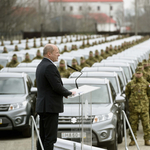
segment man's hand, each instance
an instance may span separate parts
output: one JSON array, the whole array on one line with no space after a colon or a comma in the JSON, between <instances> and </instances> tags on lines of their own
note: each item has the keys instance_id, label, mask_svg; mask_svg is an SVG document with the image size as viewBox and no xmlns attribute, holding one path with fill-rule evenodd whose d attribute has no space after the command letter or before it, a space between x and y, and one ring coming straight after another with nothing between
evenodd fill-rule
<instances>
[{"instance_id":1,"label":"man's hand","mask_svg":"<svg viewBox=\"0 0 150 150\"><path fill-rule=\"evenodd\" d=\"M76 94L76 91L71 91L73 93L70 95L69 96L73 96ZM66 96L64 97L67 98L69 97L67 96Z\"/></svg>"},{"instance_id":2,"label":"man's hand","mask_svg":"<svg viewBox=\"0 0 150 150\"><path fill-rule=\"evenodd\" d=\"M71 97L72 95L73 97L76 93L76 91L71 91L72 93Z\"/></svg>"}]
</instances>

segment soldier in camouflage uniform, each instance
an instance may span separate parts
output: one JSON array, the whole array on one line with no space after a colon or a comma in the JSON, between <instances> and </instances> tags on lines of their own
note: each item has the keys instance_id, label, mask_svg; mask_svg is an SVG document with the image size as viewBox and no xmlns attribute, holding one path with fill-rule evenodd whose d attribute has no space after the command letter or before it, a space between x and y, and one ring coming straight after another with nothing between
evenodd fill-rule
<instances>
[{"instance_id":1,"label":"soldier in camouflage uniform","mask_svg":"<svg viewBox=\"0 0 150 150\"><path fill-rule=\"evenodd\" d=\"M114 50L112 46L113 45L110 45L109 50L109 52L113 55L114 54Z\"/></svg>"},{"instance_id":2,"label":"soldier in camouflage uniform","mask_svg":"<svg viewBox=\"0 0 150 150\"><path fill-rule=\"evenodd\" d=\"M72 59L72 67L78 70L79 71L81 71L82 68L78 65L78 63L76 59ZM70 68L68 69L70 73L70 74L76 71Z\"/></svg>"},{"instance_id":3,"label":"soldier in camouflage uniform","mask_svg":"<svg viewBox=\"0 0 150 150\"><path fill-rule=\"evenodd\" d=\"M4 68L0 63L0 71L3 67Z\"/></svg>"},{"instance_id":4,"label":"soldier in camouflage uniform","mask_svg":"<svg viewBox=\"0 0 150 150\"><path fill-rule=\"evenodd\" d=\"M123 50L119 44L118 47L118 53L122 52Z\"/></svg>"},{"instance_id":5,"label":"soldier in camouflage uniform","mask_svg":"<svg viewBox=\"0 0 150 150\"><path fill-rule=\"evenodd\" d=\"M101 62L103 58L103 57L99 55L99 51L97 49L95 52L95 60L96 58L97 62Z\"/></svg>"},{"instance_id":6,"label":"soldier in camouflage uniform","mask_svg":"<svg viewBox=\"0 0 150 150\"><path fill-rule=\"evenodd\" d=\"M114 48L114 50L113 54L117 54L118 53L118 49L116 45Z\"/></svg>"},{"instance_id":7,"label":"soldier in camouflage uniform","mask_svg":"<svg viewBox=\"0 0 150 150\"><path fill-rule=\"evenodd\" d=\"M19 51L18 46L16 44L15 47L14 51Z\"/></svg>"},{"instance_id":8,"label":"soldier in camouflage uniform","mask_svg":"<svg viewBox=\"0 0 150 150\"><path fill-rule=\"evenodd\" d=\"M30 61L30 56L27 52L25 55L25 59L21 62L24 63L29 63L33 61L31 59Z\"/></svg>"},{"instance_id":9,"label":"soldier in camouflage uniform","mask_svg":"<svg viewBox=\"0 0 150 150\"><path fill-rule=\"evenodd\" d=\"M43 55L42 57L41 54L40 50L37 50L36 57L33 58L33 60L36 59L43 59Z\"/></svg>"},{"instance_id":10,"label":"soldier in camouflage uniform","mask_svg":"<svg viewBox=\"0 0 150 150\"><path fill-rule=\"evenodd\" d=\"M10 61L6 66L7 67L14 67L18 66L19 63L17 59L17 55L15 53L12 57L11 63Z\"/></svg>"},{"instance_id":11,"label":"soldier in camouflage uniform","mask_svg":"<svg viewBox=\"0 0 150 150\"><path fill-rule=\"evenodd\" d=\"M8 53L7 48L5 46L2 53Z\"/></svg>"},{"instance_id":12,"label":"soldier in camouflage uniform","mask_svg":"<svg viewBox=\"0 0 150 150\"><path fill-rule=\"evenodd\" d=\"M112 51L110 51L109 47L106 47L106 51L107 51L109 56L112 56L113 55Z\"/></svg>"},{"instance_id":13,"label":"soldier in camouflage uniform","mask_svg":"<svg viewBox=\"0 0 150 150\"><path fill-rule=\"evenodd\" d=\"M143 63L144 71L150 75L149 68L149 64L147 60L145 58L142 63Z\"/></svg>"},{"instance_id":14,"label":"soldier in camouflage uniform","mask_svg":"<svg viewBox=\"0 0 150 150\"><path fill-rule=\"evenodd\" d=\"M80 67L82 68L86 67L90 67L90 65L89 65L84 61L86 61L84 57L80 57Z\"/></svg>"},{"instance_id":15,"label":"soldier in camouflage uniform","mask_svg":"<svg viewBox=\"0 0 150 150\"><path fill-rule=\"evenodd\" d=\"M101 57L103 57L103 59L107 59L105 57L105 53L103 49L101 49Z\"/></svg>"},{"instance_id":16,"label":"soldier in camouflage uniform","mask_svg":"<svg viewBox=\"0 0 150 150\"><path fill-rule=\"evenodd\" d=\"M102 57L105 59L110 56L109 51L109 49L107 47L105 53Z\"/></svg>"},{"instance_id":17,"label":"soldier in camouflage uniform","mask_svg":"<svg viewBox=\"0 0 150 150\"><path fill-rule=\"evenodd\" d=\"M87 64L91 66L96 62L98 61L93 57L93 52L91 50L89 53L89 57L86 61Z\"/></svg>"},{"instance_id":18,"label":"soldier in camouflage uniform","mask_svg":"<svg viewBox=\"0 0 150 150\"><path fill-rule=\"evenodd\" d=\"M149 58L148 63L149 68L148 71L150 75L150 60Z\"/></svg>"},{"instance_id":19,"label":"soldier in camouflage uniform","mask_svg":"<svg viewBox=\"0 0 150 150\"><path fill-rule=\"evenodd\" d=\"M142 62L139 62L138 64L138 68L141 68L143 72L143 77L146 81L150 83L150 76L145 70L144 72L144 68ZM135 75L134 73L131 79L134 79Z\"/></svg>"},{"instance_id":20,"label":"soldier in camouflage uniform","mask_svg":"<svg viewBox=\"0 0 150 150\"><path fill-rule=\"evenodd\" d=\"M85 48L85 43L83 39L82 44L80 47L81 49Z\"/></svg>"},{"instance_id":21,"label":"soldier in camouflage uniform","mask_svg":"<svg viewBox=\"0 0 150 150\"><path fill-rule=\"evenodd\" d=\"M59 65L58 70L61 76L61 78L68 78L70 75L70 73L68 69L66 69L66 67L65 62L62 58L59 63Z\"/></svg>"},{"instance_id":22,"label":"soldier in camouflage uniform","mask_svg":"<svg viewBox=\"0 0 150 150\"><path fill-rule=\"evenodd\" d=\"M65 52L70 52L67 50L67 46L65 44L64 49L65 50L61 51L61 55L62 54Z\"/></svg>"},{"instance_id":23,"label":"soldier in camouflage uniform","mask_svg":"<svg viewBox=\"0 0 150 150\"><path fill-rule=\"evenodd\" d=\"M143 78L143 74L141 69L139 68L138 67L135 71L135 77L132 81L127 84L125 91L126 96L129 100L129 119L131 126L132 129L135 137L135 139L137 135L136 134L139 117L140 117L143 126L144 134L145 145L150 146L150 132L149 115L149 106L150 88L150 84ZM134 139L133 138L131 134L132 133L129 133L131 141L129 144L129 146L131 146L135 145Z\"/></svg>"}]
</instances>

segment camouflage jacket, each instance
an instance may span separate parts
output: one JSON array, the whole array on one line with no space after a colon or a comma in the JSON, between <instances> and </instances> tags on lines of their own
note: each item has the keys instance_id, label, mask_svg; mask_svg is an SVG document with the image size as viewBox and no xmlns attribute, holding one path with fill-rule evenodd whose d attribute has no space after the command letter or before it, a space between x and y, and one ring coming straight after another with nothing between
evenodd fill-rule
<instances>
[{"instance_id":1,"label":"camouflage jacket","mask_svg":"<svg viewBox=\"0 0 150 150\"><path fill-rule=\"evenodd\" d=\"M28 59L26 59L21 62L23 63L29 63L33 61L29 59Z\"/></svg>"},{"instance_id":2,"label":"camouflage jacket","mask_svg":"<svg viewBox=\"0 0 150 150\"><path fill-rule=\"evenodd\" d=\"M6 66L7 67L15 67L19 65L19 62L18 61L14 62L13 61L9 62Z\"/></svg>"},{"instance_id":3,"label":"camouflage jacket","mask_svg":"<svg viewBox=\"0 0 150 150\"><path fill-rule=\"evenodd\" d=\"M85 63L80 64L81 69L82 68L86 67L90 67L90 65L89 65L84 62Z\"/></svg>"},{"instance_id":4,"label":"camouflage jacket","mask_svg":"<svg viewBox=\"0 0 150 150\"><path fill-rule=\"evenodd\" d=\"M138 79L136 78L135 78L130 82L127 84L125 91L126 96L129 100L129 111L140 112L150 111L149 110L149 105L150 89L150 84L142 77Z\"/></svg>"},{"instance_id":5,"label":"camouflage jacket","mask_svg":"<svg viewBox=\"0 0 150 150\"><path fill-rule=\"evenodd\" d=\"M60 74L61 78L68 78L70 75L70 73L68 69L58 67L58 70Z\"/></svg>"},{"instance_id":6,"label":"camouflage jacket","mask_svg":"<svg viewBox=\"0 0 150 150\"><path fill-rule=\"evenodd\" d=\"M149 67L145 67L144 70L146 72L150 75L150 67L148 66Z\"/></svg>"},{"instance_id":7,"label":"camouflage jacket","mask_svg":"<svg viewBox=\"0 0 150 150\"><path fill-rule=\"evenodd\" d=\"M95 56L95 59L99 62L101 62L103 59L103 57L101 56Z\"/></svg>"},{"instance_id":8,"label":"camouflage jacket","mask_svg":"<svg viewBox=\"0 0 150 150\"><path fill-rule=\"evenodd\" d=\"M32 59L32 60L37 59L43 59L43 56L37 56Z\"/></svg>"},{"instance_id":9,"label":"camouflage jacket","mask_svg":"<svg viewBox=\"0 0 150 150\"><path fill-rule=\"evenodd\" d=\"M0 67L0 71L3 67L4 68L1 64Z\"/></svg>"},{"instance_id":10,"label":"camouflage jacket","mask_svg":"<svg viewBox=\"0 0 150 150\"><path fill-rule=\"evenodd\" d=\"M150 83L150 75L145 71L143 71L143 77L146 81ZM134 79L135 77L134 73L131 79Z\"/></svg>"}]
</instances>

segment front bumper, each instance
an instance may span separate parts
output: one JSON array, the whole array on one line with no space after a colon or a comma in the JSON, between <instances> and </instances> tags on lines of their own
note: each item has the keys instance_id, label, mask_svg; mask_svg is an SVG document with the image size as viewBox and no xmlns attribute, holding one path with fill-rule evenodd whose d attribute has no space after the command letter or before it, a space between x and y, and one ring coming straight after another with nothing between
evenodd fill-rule
<instances>
[{"instance_id":1,"label":"front bumper","mask_svg":"<svg viewBox=\"0 0 150 150\"><path fill-rule=\"evenodd\" d=\"M20 110L6 111L1 111L0 114L0 118L2 121L2 123L0 125L0 130L11 130L16 129L21 130L23 127L23 129L27 127L28 127L27 122L28 116L29 116L26 111L25 109L18 109Z\"/></svg>"}]
</instances>

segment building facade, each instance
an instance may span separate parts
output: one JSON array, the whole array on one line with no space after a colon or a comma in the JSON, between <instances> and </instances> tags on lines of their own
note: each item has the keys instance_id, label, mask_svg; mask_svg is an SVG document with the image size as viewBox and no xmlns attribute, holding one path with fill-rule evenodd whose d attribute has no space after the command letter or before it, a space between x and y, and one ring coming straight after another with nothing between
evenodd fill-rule
<instances>
[{"instance_id":1,"label":"building facade","mask_svg":"<svg viewBox=\"0 0 150 150\"><path fill-rule=\"evenodd\" d=\"M85 22L86 25L89 18L91 19L91 18L95 21L94 23L94 27L96 23L96 30L99 31L116 31L117 29L117 13L119 9L124 9L123 6L123 0L49 0L49 10L50 8L51 12L54 12L53 15L58 16L65 15L76 16L76 19L80 20L81 24L79 25L82 26L83 22ZM100 15L97 15L98 14Z\"/></svg>"},{"instance_id":2,"label":"building facade","mask_svg":"<svg viewBox=\"0 0 150 150\"><path fill-rule=\"evenodd\" d=\"M49 0L50 5L51 9L56 10L57 8L57 12L65 13L76 14L76 15L83 14L88 12L89 13L104 13L108 16L115 19L116 18L116 14L119 8L123 9L123 0Z\"/></svg>"}]
</instances>

